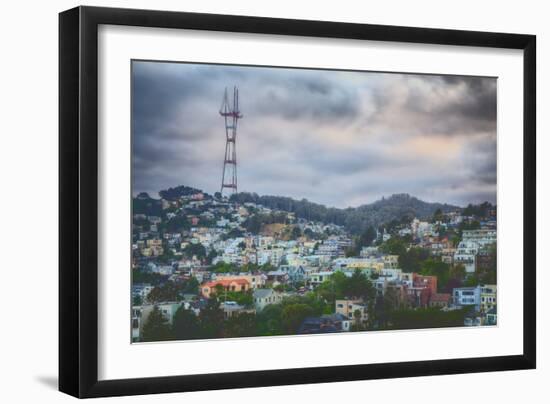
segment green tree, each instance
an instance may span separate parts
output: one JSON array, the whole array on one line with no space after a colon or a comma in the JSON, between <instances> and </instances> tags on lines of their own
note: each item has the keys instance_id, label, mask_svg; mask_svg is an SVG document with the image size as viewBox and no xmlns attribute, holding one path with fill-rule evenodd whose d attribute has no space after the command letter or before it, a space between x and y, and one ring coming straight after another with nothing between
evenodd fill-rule
<instances>
[{"instance_id":1,"label":"green tree","mask_svg":"<svg viewBox=\"0 0 550 404\"><path fill-rule=\"evenodd\" d=\"M376 294L375 288L365 274L358 270L355 270L351 277L347 278L346 287L344 291L345 297L356 298L361 298L366 303L374 299Z\"/></svg>"},{"instance_id":2,"label":"green tree","mask_svg":"<svg viewBox=\"0 0 550 404\"><path fill-rule=\"evenodd\" d=\"M302 232L299 226L294 226L292 229L292 231L291 236L294 240L299 238L302 236Z\"/></svg>"},{"instance_id":3,"label":"green tree","mask_svg":"<svg viewBox=\"0 0 550 404\"><path fill-rule=\"evenodd\" d=\"M497 265L497 256L496 243L495 243L487 247L488 263L478 268L479 280L481 284L496 284L497 280L497 270L496 272Z\"/></svg>"},{"instance_id":4,"label":"green tree","mask_svg":"<svg viewBox=\"0 0 550 404\"><path fill-rule=\"evenodd\" d=\"M218 255L216 250L212 249L207 253L206 260L207 264L211 264L213 261L217 256Z\"/></svg>"},{"instance_id":5,"label":"green tree","mask_svg":"<svg viewBox=\"0 0 550 404\"><path fill-rule=\"evenodd\" d=\"M142 338L140 339L144 342L160 341L164 341L173 339L173 335L168 321L161 312L159 308L155 306L149 315L143 327Z\"/></svg>"},{"instance_id":6,"label":"green tree","mask_svg":"<svg viewBox=\"0 0 550 404\"><path fill-rule=\"evenodd\" d=\"M466 272L465 267L464 265L459 263L460 264L455 264L451 267L450 272L450 278L453 279L459 280L462 282L466 276Z\"/></svg>"},{"instance_id":7,"label":"green tree","mask_svg":"<svg viewBox=\"0 0 550 404\"><path fill-rule=\"evenodd\" d=\"M199 292L199 284L198 279L192 276L188 281L184 283L182 290L183 293L196 294L200 293Z\"/></svg>"},{"instance_id":8,"label":"green tree","mask_svg":"<svg viewBox=\"0 0 550 404\"><path fill-rule=\"evenodd\" d=\"M356 254L358 254L362 248L363 247L367 247L371 245L376 238L377 233L375 228L373 226L369 226L365 231L361 233L356 242Z\"/></svg>"},{"instance_id":9,"label":"green tree","mask_svg":"<svg viewBox=\"0 0 550 404\"><path fill-rule=\"evenodd\" d=\"M289 285L285 284L278 284L272 288L273 290L280 293L291 290L293 288Z\"/></svg>"},{"instance_id":10,"label":"green tree","mask_svg":"<svg viewBox=\"0 0 550 404\"><path fill-rule=\"evenodd\" d=\"M478 274L476 273L472 273L467 275L464 281L464 286L467 287L474 287L483 282L481 282Z\"/></svg>"},{"instance_id":11,"label":"green tree","mask_svg":"<svg viewBox=\"0 0 550 404\"><path fill-rule=\"evenodd\" d=\"M149 272L142 268L137 268L132 271L132 281L134 284L141 283L148 283L152 285L157 285L163 282L166 278L166 277L157 273Z\"/></svg>"},{"instance_id":12,"label":"green tree","mask_svg":"<svg viewBox=\"0 0 550 404\"><path fill-rule=\"evenodd\" d=\"M364 331L368 329L368 325L364 323L362 319L362 314L361 310L357 309L353 312L353 316L354 322L350 328L351 331Z\"/></svg>"},{"instance_id":13,"label":"green tree","mask_svg":"<svg viewBox=\"0 0 550 404\"><path fill-rule=\"evenodd\" d=\"M443 213L441 209L442 208L438 208L434 213L433 218L432 216L432 221L434 222L438 222L438 221L442 222L444 217Z\"/></svg>"},{"instance_id":14,"label":"green tree","mask_svg":"<svg viewBox=\"0 0 550 404\"><path fill-rule=\"evenodd\" d=\"M244 291L226 291L222 288L221 292L216 291L216 294L221 301L233 301L240 305L245 305L243 306L252 307L254 299L252 290ZM221 286L220 284L216 286Z\"/></svg>"},{"instance_id":15,"label":"green tree","mask_svg":"<svg viewBox=\"0 0 550 404\"><path fill-rule=\"evenodd\" d=\"M261 215L256 214L251 216L245 221L244 225L247 231L254 234L259 234L263 225Z\"/></svg>"},{"instance_id":16,"label":"green tree","mask_svg":"<svg viewBox=\"0 0 550 404\"><path fill-rule=\"evenodd\" d=\"M153 303L157 303L175 301L179 301L179 290L174 282L169 281L163 285L154 287L148 295L147 298L149 302Z\"/></svg>"},{"instance_id":17,"label":"green tree","mask_svg":"<svg viewBox=\"0 0 550 404\"><path fill-rule=\"evenodd\" d=\"M380 251L387 254L398 255L400 256L405 254L407 251L406 243L402 238L398 237L392 237L392 238L383 243L379 247Z\"/></svg>"},{"instance_id":18,"label":"green tree","mask_svg":"<svg viewBox=\"0 0 550 404\"><path fill-rule=\"evenodd\" d=\"M238 270L237 266L233 264L222 262L224 261L220 261L210 268L211 271L217 273L228 273L237 272Z\"/></svg>"},{"instance_id":19,"label":"green tree","mask_svg":"<svg viewBox=\"0 0 550 404\"><path fill-rule=\"evenodd\" d=\"M200 334L202 338L218 338L222 336L224 317L223 310L220 309L220 302L216 297L208 299L206 306L202 309L199 316L200 324Z\"/></svg>"},{"instance_id":20,"label":"green tree","mask_svg":"<svg viewBox=\"0 0 550 404\"><path fill-rule=\"evenodd\" d=\"M430 258L421 263L421 269L420 273L423 275L436 276L438 281L438 291L442 292L447 284L449 280L450 276L450 265L445 263L440 260Z\"/></svg>"},{"instance_id":21,"label":"green tree","mask_svg":"<svg viewBox=\"0 0 550 404\"><path fill-rule=\"evenodd\" d=\"M334 305L335 299L339 299L344 298L347 286L348 280L347 276L341 271L338 271L333 274L326 280L317 287L315 291L318 296Z\"/></svg>"},{"instance_id":22,"label":"green tree","mask_svg":"<svg viewBox=\"0 0 550 404\"><path fill-rule=\"evenodd\" d=\"M377 299L375 312L378 325L383 328L387 327L390 321L392 312L397 309L399 305L397 292L395 288L391 286L389 286L385 289L383 297Z\"/></svg>"},{"instance_id":23,"label":"green tree","mask_svg":"<svg viewBox=\"0 0 550 404\"><path fill-rule=\"evenodd\" d=\"M461 241L461 233L457 234L453 234L450 239L453 247L457 247L458 245Z\"/></svg>"},{"instance_id":24,"label":"green tree","mask_svg":"<svg viewBox=\"0 0 550 404\"><path fill-rule=\"evenodd\" d=\"M200 243L190 243L183 249L183 253L186 257L191 258L195 257L200 260L206 258L206 250L204 246Z\"/></svg>"},{"instance_id":25,"label":"green tree","mask_svg":"<svg viewBox=\"0 0 550 404\"><path fill-rule=\"evenodd\" d=\"M223 331L223 336L227 338L236 337L243 337L252 336L256 335L256 318L255 314L249 313L241 313L239 314L235 314L225 321Z\"/></svg>"},{"instance_id":26,"label":"green tree","mask_svg":"<svg viewBox=\"0 0 550 404\"><path fill-rule=\"evenodd\" d=\"M191 226L186 216L177 216L164 223L166 224L165 225L165 230L169 232L180 232L185 230L189 230Z\"/></svg>"},{"instance_id":27,"label":"green tree","mask_svg":"<svg viewBox=\"0 0 550 404\"><path fill-rule=\"evenodd\" d=\"M157 257L157 261L160 263L164 264L168 264L172 262L173 261L175 257L174 253L172 249L165 245L163 247L163 253L161 256Z\"/></svg>"},{"instance_id":28,"label":"green tree","mask_svg":"<svg viewBox=\"0 0 550 404\"><path fill-rule=\"evenodd\" d=\"M481 204L477 205L475 205L469 204L463 211L463 215L468 216L486 217L488 214L489 209L490 209L494 208L492 204L486 201Z\"/></svg>"},{"instance_id":29,"label":"green tree","mask_svg":"<svg viewBox=\"0 0 550 404\"><path fill-rule=\"evenodd\" d=\"M263 272L269 272L277 269L272 265L273 264L267 263L259 267L259 270Z\"/></svg>"},{"instance_id":30,"label":"green tree","mask_svg":"<svg viewBox=\"0 0 550 404\"><path fill-rule=\"evenodd\" d=\"M283 308L283 310L281 314L283 330L288 334L295 334L305 318L314 314L313 309L309 305L301 303L297 303L295 304L291 304Z\"/></svg>"},{"instance_id":31,"label":"green tree","mask_svg":"<svg viewBox=\"0 0 550 404\"><path fill-rule=\"evenodd\" d=\"M216 284L214 287L214 292L217 298L221 299L227 292L227 291L223 286L222 284Z\"/></svg>"},{"instance_id":32,"label":"green tree","mask_svg":"<svg viewBox=\"0 0 550 404\"><path fill-rule=\"evenodd\" d=\"M401 268L404 272L420 272L423 262L430 257L430 252L426 249L419 247L412 247L400 255L399 256L399 264Z\"/></svg>"},{"instance_id":33,"label":"green tree","mask_svg":"<svg viewBox=\"0 0 550 404\"><path fill-rule=\"evenodd\" d=\"M195 339L201 337L201 330L199 320L195 314L190 310L185 309L182 305L176 312L173 322L173 331L175 338L179 340Z\"/></svg>"},{"instance_id":34,"label":"green tree","mask_svg":"<svg viewBox=\"0 0 550 404\"><path fill-rule=\"evenodd\" d=\"M266 306L262 311L258 313L256 318L257 324L257 331L258 335L282 335L283 333L282 318L283 304L272 304Z\"/></svg>"},{"instance_id":35,"label":"green tree","mask_svg":"<svg viewBox=\"0 0 550 404\"><path fill-rule=\"evenodd\" d=\"M228 232L223 235L222 239L227 240L231 238L236 238L241 237L244 235L243 231L237 228L235 228L228 231Z\"/></svg>"},{"instance_id":36,"label":"green tree","mask_svg":"<svg viewBox=\"0 0 550 404\"><path fill-rule=\"evenodd\" d=\"M333 305L336 299L342 299L347 298L354 299L362 299L366 303L373 300L376 294L375 288L370 280L366 275L359 270L355 270L351 277L346 276L343 272L337 271L327 280L317 287L315 291L318 296Z\"/></svg>"},{"instance_id":37,"label":"green tree","mask_svg":"<svg viewBox=\"0 0 550 404\"><path fill-rule=\"evenodd\" d=\"M458 310L444 311L437 308L417 308L415 309L410 309L396 310L392 312L389 322L391 329L412 329L427 328L450 327L464 326L464 318L469 308Z\"/></svg>"},{"instance_id":38,"label":"green tree","mask_svg":"<svg viewBox=\"0 0 550 404\"><path fill-rule=\"evenodd\" d=\"M399 301L397 291L395 288L390 286L386 288L383 298L384 310L387 314L391 312L399 307Z\"/></svg>"}]
</instances>

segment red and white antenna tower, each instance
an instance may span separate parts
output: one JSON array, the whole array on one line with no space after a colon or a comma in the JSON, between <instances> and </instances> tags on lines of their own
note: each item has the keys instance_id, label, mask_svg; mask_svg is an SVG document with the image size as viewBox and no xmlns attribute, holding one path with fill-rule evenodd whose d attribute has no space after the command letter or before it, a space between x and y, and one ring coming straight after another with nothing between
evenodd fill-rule
<instances>
[{"instance_id":1,"label":"red and white antenna tower","mask_svg":"<svg viewBox=\"0 0 550 404\"><path fill-rule=\"evenodd\" d=\"M235 193L237 192L237 165L236 148L237 126L238 120L244 116L239 112L238 97L238 90L236 85L233 90L233 101L230 105L227 88L226 87L223 100L219 112L222 117L224 117L226 138L225 154L223 168L221 187L220 193L223 195L224 188L228 188Z\"/></svg>"}]
</instances>

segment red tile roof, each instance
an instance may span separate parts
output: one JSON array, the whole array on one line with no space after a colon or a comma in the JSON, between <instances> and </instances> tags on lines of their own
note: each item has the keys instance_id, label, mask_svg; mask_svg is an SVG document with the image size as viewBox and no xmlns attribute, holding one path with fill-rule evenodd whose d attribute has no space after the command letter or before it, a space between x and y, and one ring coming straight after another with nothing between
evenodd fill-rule
<instances>
[{"instance_id":1,"label":"red tile roof","mask_svg":"<svg viewBox=\"0 0 550 404\"><path fill-rule=\"evenodd\" d=\"M239 285L247 285L249 284L248 280L247 280L243 278L238 278L236 279L220 280L208 282L201 286L204 287L209 287L211 288L216 286L217 285L221 285L225 287L230 285L233 283L235 283Z\"/></svg>"}]
</instances>

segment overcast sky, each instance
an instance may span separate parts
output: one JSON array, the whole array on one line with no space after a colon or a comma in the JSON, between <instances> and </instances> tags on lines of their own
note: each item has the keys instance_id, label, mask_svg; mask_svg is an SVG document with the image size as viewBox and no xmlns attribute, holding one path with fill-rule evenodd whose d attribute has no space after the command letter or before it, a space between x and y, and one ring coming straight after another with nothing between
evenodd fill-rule
<instances>
[{"instance_id":1,"label":"overcast sky","mask_svg":"<svg viewBox=\"0 0 550 404\"><path fill-rule=\"evenodd\" d=\"M462 205L487 201L496 202L496 79L492 78L334 71L149 62L133 62L133 194L144 191L157 198L159 190L180 185L189 185L214 194L220 187L225 145L224 123L218 112L225 87L238 86L243 119L239 120L237 147L239 191L249 191L264 195L290 196L338 207L358 206L395 193L408 193L424 200Z\"/></svg>"}]
</instances>

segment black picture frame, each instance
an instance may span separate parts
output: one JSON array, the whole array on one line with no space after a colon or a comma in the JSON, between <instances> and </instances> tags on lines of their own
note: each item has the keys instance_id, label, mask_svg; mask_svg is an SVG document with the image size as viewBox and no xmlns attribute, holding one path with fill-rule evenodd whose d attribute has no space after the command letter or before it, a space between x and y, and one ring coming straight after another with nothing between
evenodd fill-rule
<instances>
[{"instance_id":1,"label":"black picture frame","mask_svg":"<svg viewBox=\"0 0 550 404\"><path fill-rule=\"evenodd\" d=\"M81 398L298 384L510 370L536 368L536 155L536 36L527 35L330 22L144 10L78 7L59 14L59 287L59 391ZM98 96L98 28L100 24L234 32L431 44L519 49L523 51L524 70L523 109L524 172L523 297L523 355L472 358L290 369L98 381Z\"/></svg>"}]
</instances>

